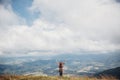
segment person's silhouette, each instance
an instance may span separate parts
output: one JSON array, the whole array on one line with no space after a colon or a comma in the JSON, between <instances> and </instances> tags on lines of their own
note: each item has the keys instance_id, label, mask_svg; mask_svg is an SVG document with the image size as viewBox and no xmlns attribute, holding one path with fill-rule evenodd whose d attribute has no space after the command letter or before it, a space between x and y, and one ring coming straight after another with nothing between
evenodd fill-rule
<instances>
[{"instance_id":1,"label":"person's silhouette","mask_svg":"<svg viewBox=\"0 0 120 80\"><path fill-rule=\"evenodd\" d=\"M58 65L59 69L59 75L62 76L63 76L63 67L64 63L63 62L59 62L59 67Z\"/></svg>"}]
</instances>

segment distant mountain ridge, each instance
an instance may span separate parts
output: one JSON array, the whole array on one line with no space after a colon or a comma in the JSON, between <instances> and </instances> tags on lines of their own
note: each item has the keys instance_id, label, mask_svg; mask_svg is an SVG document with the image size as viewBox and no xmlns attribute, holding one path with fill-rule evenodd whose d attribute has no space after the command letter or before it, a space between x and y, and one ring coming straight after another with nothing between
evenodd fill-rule
<instances>
[{"instance_id":1,"label":"distant mountain ridge","mask_svg":"<svg viewBox=\"0 0 120 80\"><path fill-rule=\"evenodd\" d=\"M41 57L38 56L34 57L14 57L0 57L0 74L7 74L7 73L11 74L26 75L30 74L39 75L43 74L44 75L58 75L58 66L57 62L61 61L65 61L64 70L64 74L67 75L94 75L96 73L109 69L113 68L118 67L120 66L120 61L119 54L120 56L119 52L118 54L63 54L47 57L49 56Z\"/></svg>"}]
</instances>

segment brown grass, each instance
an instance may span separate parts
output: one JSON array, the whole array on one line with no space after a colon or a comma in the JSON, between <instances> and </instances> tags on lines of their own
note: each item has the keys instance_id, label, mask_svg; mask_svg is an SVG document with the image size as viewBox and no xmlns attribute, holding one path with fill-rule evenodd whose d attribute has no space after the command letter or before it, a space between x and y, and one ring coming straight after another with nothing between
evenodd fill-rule
<instances>
[{"instance_id":1,"label":"brown grass","mask_svg":"<svg viewBox=\"0 0 120 80\"><path fill-rule=\"evenodd\" d=\"M1 75L0 78L0 80L119 80L114 77L110 76L101 76L101 78L91 77L86 77L88 76L84 77L77 77L73 76L69 77L65 77L53 76L27 76L19 75L21 76L15 75Z\"/></svg>"}]
</instances>

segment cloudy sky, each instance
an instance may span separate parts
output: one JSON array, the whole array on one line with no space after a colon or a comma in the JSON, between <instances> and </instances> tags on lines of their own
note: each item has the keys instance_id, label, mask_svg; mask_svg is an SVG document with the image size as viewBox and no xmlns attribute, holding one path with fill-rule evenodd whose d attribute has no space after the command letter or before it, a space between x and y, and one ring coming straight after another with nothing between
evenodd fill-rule
<instances>
[{"instance_id":1,"label":"cloudy sky","mask_svg":"<svg viewBox=\"0 0 120 80\"><path fill-rule=\"evenodd\" d=\"M120 51L120 0L0 0L0 56L7 55L25 56L30 55L49 55L71 53L83 53L83 51L89 53L108 53L113 52Z\"/></svg>"}]
</instances>

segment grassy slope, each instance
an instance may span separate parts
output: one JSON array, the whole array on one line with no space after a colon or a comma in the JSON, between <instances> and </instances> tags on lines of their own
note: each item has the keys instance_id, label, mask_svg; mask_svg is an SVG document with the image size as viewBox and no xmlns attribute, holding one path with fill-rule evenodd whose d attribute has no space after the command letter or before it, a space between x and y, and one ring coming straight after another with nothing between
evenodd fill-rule
<instances>
[{"instance_id":1,"label":"grassy slope","mask_svg":"<svg viewBox=\"0 0 120 80\"><path fill-rule=\"evenodd\" d=\"M104 76L100 77L102 78L100 79L94 77L92 78L86 77L65 77L51 76L15 76L11 75L13 76L7 75L3 75L5 76L0 76L0 80L118 80L113 77L107 76L106 77Z\"/></svg>"}]
</instances>

